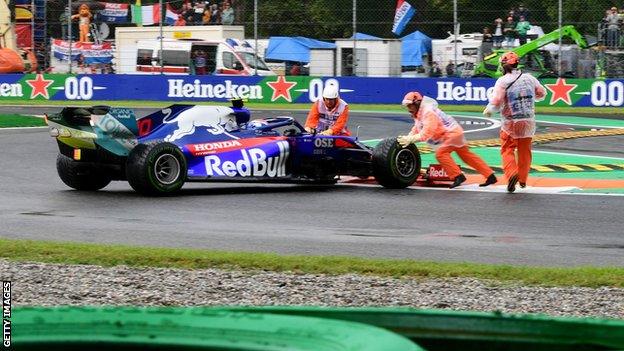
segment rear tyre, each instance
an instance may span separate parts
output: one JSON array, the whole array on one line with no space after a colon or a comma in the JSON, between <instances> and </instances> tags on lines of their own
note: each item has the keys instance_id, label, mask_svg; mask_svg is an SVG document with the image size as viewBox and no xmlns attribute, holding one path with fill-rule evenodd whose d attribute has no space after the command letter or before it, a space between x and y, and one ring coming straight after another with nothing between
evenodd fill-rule
<instances>
[{"instance_id":1,"label":"rear tyre","mask_svg":"<svg viewBox=\"0 0 624 351\"><path fill-rule=\"evenodd\" d=\"M387 188L404 188L414 183L420 174L421 164L420 154L416 146L412 144L405 148L401 147L395 138L387 138L380 142L373 150L373 174L378 183Z\"/></svg>"},{"instance_id":2,"label":"rear tyre","mask_svg":"<svg viewBox=\"0 0 624 351\"><path fill-rule=\"evenodd\" d=\"M133 189L142 194L151 196L172 194L178 191L183 185L187 176L187 165L186 160L182 152L176 145L166 142L152 142L150 143L140 144L133 149L129 154L126 166L126 176L129 183Z\"/></svg>"},{"instance_id":3,"label":"rear tyre","mask_svg":"<svg viewBox=\"0 0 624 351\"><path fill-rule=\"evenodd\" d=\"M56 164L59 176L66 185L74 189L84 191L97 191L107 186L112 180L109 174L103 171L98 169L92 165L79 162L59 153Z\"/></svg>"}]
</instances>

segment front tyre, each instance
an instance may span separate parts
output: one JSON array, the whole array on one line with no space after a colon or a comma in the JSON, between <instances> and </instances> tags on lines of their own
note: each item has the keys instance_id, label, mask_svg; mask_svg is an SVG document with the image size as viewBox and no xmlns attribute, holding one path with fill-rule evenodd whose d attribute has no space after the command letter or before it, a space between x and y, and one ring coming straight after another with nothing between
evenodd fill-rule
<instances>
[{"instance_id":1,"label":"front tyre","mask_svg":"<svg viewBox=\"0 0 624 351\"><path fill-rule=\"evenodd\" d=\"M386 138L379 143L373 150L373 174L378 183L387 188L404 188L414 183L420 174L421 164L420 154L415 144L411 144L404 148L400 146L395 138Z\"/></svg>"},{"instance_id":2,"label":"front tyre","mask_svg":"<svg viewBox=\"0 0 624 351\"><path fill-rule=\"evenodd\" d=\"M96 191L105 187L110 183L112 179L107 173L97 169L96 167L90 164L82 163L74 160L64 155L59 154L56 161L57 171L62 181L68 186L74 189L84 191Z\"/></svg>"},{"instance_id":3,"label":"front tyre","mask_svg":"<svg viewBox=\"0 0 624 351\"><path fill-rule=\"evenodd\" d=\"M126 167L126 176L129 183L134 190L145 195L164 195L177 192L183 185L187 176L187 164L184 156L180 149L174 144L166 142L152 142L137 145L129 154Z\"/></svg>"}]
</instances>

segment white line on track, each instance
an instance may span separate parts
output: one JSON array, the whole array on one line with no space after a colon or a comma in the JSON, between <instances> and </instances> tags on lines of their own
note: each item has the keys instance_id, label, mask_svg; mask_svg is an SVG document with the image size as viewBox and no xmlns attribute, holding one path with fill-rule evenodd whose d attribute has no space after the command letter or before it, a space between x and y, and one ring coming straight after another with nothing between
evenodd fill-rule
<instances>
[{"instance_id":1,"label":"white line on track","mask_svg":"<svg viewBox=\"0 0 624 351\"><path fill-rule=\"evenodd\" d=\"M532 152L537 153L555 154L556 155L571 156L588 157L606 159L611 159L624 160L624 158L620 157L600 156L581 154L573 153L561 152L549 151L533 149Z\"/></svg>"},{"instance_id":2,"label":"white line on track","mask_svg":"<svg viewBox=\"0 0 624 351\"><path fill-rule=\"evenodd\" d=\"M547 124L564 125L574 126L589 127L597 128L614 129L620 129L624 127L604 126L592 124L584 124L574 123L556 122L544 121L536 120L538 124L539 123Z\"/></svg>"},{"instance_id":3,"label":"white line on track","mask_svg":"<svg viewBox=\"0 0 624 351\"><path fill-rule=\"evenodd\" d=\"M46 129L49 127L47 126L39 126L35 127L12 127L0 128L0 131L11 130L15 130L32 129Z\"/></svg>"},{"instance_id":4,"label":"white line on track","mask_svg":"<svg viewBox=\"0 0 624 351\"><path fill-rule=\"evenodd\" d=\"M614 193L581 193L569 192L576 190L581 190L580 188L571 186L563 187L535 187L529 186L524 189L518 188L514 194L507 194L506 185L485 187L480 187L476 184L471 184L452 189L441 187L410 186L406 189L433 191L454 191L491 193L504 194L511 196L515 194L548 195L570 195L593 196L624 196L624 194ZM370 187L381 187L380 185L372 184L344 183L338 183L338 185L345 186Z\"/></svg>"}]
</instances>

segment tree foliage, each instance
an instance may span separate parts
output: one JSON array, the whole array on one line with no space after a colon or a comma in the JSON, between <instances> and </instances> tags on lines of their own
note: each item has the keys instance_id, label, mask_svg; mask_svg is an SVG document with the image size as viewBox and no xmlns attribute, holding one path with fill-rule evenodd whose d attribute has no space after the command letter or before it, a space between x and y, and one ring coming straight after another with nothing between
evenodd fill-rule
<instances>
[{"instance_id":1,"label":"tree foliage","mask_svg":"<svg viewBox=\"0 0 624 351\"><path fill-rule=\"evenodd\" d=\"M353 0L258 0L258 37L265 38L272 36L303 36L321 39L326 39L350 37L353 33ZM458 0L458 19L462 33L481 32L484 26L491 26L497 17L505 18L509 10L523 3L530 11L530 23L542 26L545 32L554 30L558 23L558 0ZM416 10L416 14L407 26L403 34L419 30L434 38L445 38L453 29L453 1L445 0L430 0L424 1L408 0ZM397 37L391 32L396 4L396 0L357 0L357 31L385 38ZM596 35L597 25L603 17L605 9L622 4L612 0L563 0L563 24L574 24L582 33ZM246 37L253 37L254 0L231 0L237 15L237 20L246 26ZM48 9L52 22L56 21L67 2L62 0L49 0ZM136 0L106 0L110 2L135 4ZM178 9L184 0L166 1ZM141 0L144 5L158 3L158 0Z\"/></svg>"}]
</instances>

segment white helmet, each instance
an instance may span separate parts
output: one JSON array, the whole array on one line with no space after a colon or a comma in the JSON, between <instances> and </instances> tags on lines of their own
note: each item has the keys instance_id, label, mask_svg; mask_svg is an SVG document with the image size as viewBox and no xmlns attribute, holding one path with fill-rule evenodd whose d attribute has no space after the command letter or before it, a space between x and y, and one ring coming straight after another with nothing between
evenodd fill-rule
<instances>
[{"instance_id":1,"label":"white helmet","mask_svg":"<svg viewBox=\"0 0 624 351\"><path fill-rule=\"evenodd\" d=\"M334 84L329 84L324 87L322 97L325 98L330 99L334 99L338 98L339 94L338 86Z\"/></svg>"}]
</instances>

